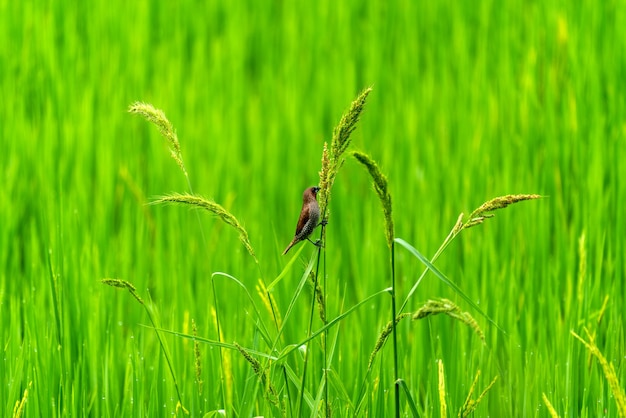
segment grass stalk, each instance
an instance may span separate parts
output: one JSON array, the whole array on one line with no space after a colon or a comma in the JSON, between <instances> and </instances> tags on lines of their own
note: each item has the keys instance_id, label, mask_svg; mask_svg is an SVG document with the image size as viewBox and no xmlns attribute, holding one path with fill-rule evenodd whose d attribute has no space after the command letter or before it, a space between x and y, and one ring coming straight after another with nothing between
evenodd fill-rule
<instances>
[{"instance_id":1,"label":"grass stalk","mask_svg":"<svg viewBox=\"0 0 626 418\"><path fill-rule=\"evenodd\" d=\"M490 390L497 380L498 376L495 376L488 386L483 390L476 400L472 399L472 396L477 385L480 374L480 369L477 373L468 393L466 400L463 405L459 411L458 418L465 418L471 416L474 412L485 395Z\"/></svg>"},{"instance_id":2,"label":"grass stalk","mask_svg":"<svg viewBox=\"0 0 626 418\"><path fill-rule=\"evenodd\" d=\"M484 203L472 212L468 218L464 222L464 213L460 214L456 222L446 238L430 260L433 265L439 257L452 241L464 230L482 223L487 219L494 216L491 212L496 210L505 208L510 205L521 201L538 199L542 196L535 194L518 194L516 195L507 195L494 198ZM408 293L399 309L399 313L403 312L406 306L429 269L425 268Z\"/></svg>"},{"instance_id":3,"label":"grass stalk","mask_svg":"<svg viewBox=\"0 0 626 418\"><path fill-rule=\"evenodd\" d=\"M400 417L400 394L398 358L397 327L396 328L397 320L396 298L397 292L395 280L395 256L394 227L392 213L392 200L388 188L388 182L386 176L383 175L375 161L366 154L359 152L352 152L353 157L367 169L372 179L374 189L379 198L384 216L386 241L389 249L389 257L391 281L391 322L393 349L394 377L394 394L395 416Z\"/></svg>"},{"instance_id":4,"label":"grass stalk","mask_svg":"<svg viewBox=\"0 0 626 418\"><path fill-rule=\"evenodd\" d=\"M320 172L320 190L317 197L323 222L320 232L320 242L325 242L325 224L328 218L328 205L330 198L331 190L338 172L345 160L343 155L349 147L351 142L350 136L355 129L367 98L372 89L368 88L361 92L357 98L352 102L350 108L343 114L339 124L334 128L330 149L325 142L322 153L322 166ZM322 254L322 248L318 248L314 282L313 286L314 292L311 305L307 338L311 337L314 311L316 298L315 294L318 284L320 261ZM299 417L300 415L306 378L306 374L309 356L308 346L305 352L300 394L296 410ZM325 403L328 409L328 393L325 389ZM326 377L328 364L324 363L324 374ZM324 288L321 294L325 295L325 288L326 280L323 281ZM324 346L323 358L327 358ZM328 386L326 380L324 385Z\"/></svg>"},{"instance_id":5,"label":"grass stalk","mask_svg":"<svg viewBox=\"0 0 626 418\"><path fill-rule=\"evenodd\" d=\"M592 356L596 357L603 371L605 377L608 383L616 403L619 416L622 418L626 418L626 395L621 386L614 367L612 363L608 362L596 344L594 338L586 328L585 329L589 341L586 341L572 330L570 333L585 346Z\"/></svg>"}]
</instances>

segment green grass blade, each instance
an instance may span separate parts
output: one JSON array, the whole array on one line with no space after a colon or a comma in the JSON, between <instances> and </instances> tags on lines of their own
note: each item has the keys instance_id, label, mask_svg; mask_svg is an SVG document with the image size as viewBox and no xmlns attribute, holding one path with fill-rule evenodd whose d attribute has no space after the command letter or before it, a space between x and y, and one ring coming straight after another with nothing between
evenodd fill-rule
<instances>
[{"instance_id":1,"label":"green grass blade","mask_svg":"<svg viewBox=\"0 0 626 418\"><path fill-rule=\"evenodd\" d=\"M419 415L417 407L415 402L406 383L403 379L399 379L396 383L397 384L403 389L405 394L407 398L407 402L411 411L413 417L419 417Z\"/></svg>"},{"instance_id":2,"label":"green grass blade","mask_svg":"<svg viewBox=\"0 0 626 418\"><path fill-rule=\"evenodd\" d=\"M348 310L336 317L321 328L315 332L309 337L296 344L289 345L278 357L279 360L284 358L288 355L295 349L299 347L316 338L326 330L331 328L353 312L358 308L369 301L378 296L385 293L389 293L389 289L383 289L369 296L348 309Z\"/></svg>"},{"instance_id":3,"label":"green grass blade","mask_svg":"<svg viewBox=\"0 0 626 418\"><path fill-rule=\"evenodd\" d=\"M411 245L399 237L393 240L404 247L417 258L430 270L443 282L450 287L479 313L500 330L504 333L505 332L499 325L480 309L476 303L471 300L457 285L450 280L441 272L424 256L416 249Z\"/></svg>"}]
</instances>

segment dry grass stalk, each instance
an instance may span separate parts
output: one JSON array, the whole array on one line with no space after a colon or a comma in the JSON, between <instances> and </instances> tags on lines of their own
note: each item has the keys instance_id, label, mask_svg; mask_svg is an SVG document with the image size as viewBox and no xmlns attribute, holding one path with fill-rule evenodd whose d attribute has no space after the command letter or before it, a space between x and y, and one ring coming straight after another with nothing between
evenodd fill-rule
<instances>
[{"instance_id":1,"label":"dry grass stalk","mask_svg":"<svg viewBox=\"0 0 626 418\"><path fill-rule=\"evenodd\" d=\"M167 203L184 204L203 209L215 215L224 222L236 229L239 234L239 239L258 265L258 261L249 239L248 234L237 218L220 205L203 197L187 194L181 194L175 193L161 197L150 203L153 204L160 204Z\"/></svg>"},{"instance_id":2,"label":"dry grass stalk","mask_svg":"<svg viewBox=\"0 0 626 418\"><path fill-rule=\"evenodd\" d=\"M552 418L560 418L557 412L547 397L545 393L542 393L542 398L544 403L547 408L549 413Z\"/></svg>"},{"instance_id":3,"label":"dry grass stalk","mask_svg":"<svg viewBox=\"0 0 626 418\"><path fill-rule=\"evenodd\" d=\"M585 332L589 338L589 342L586 341L573 331L570 331L572 335L581 342L598 361L608 382L614 398L617 404L618 413L621 418L626 418L626 396L617 377L613 364L608 362L595 343L594 339L587 329L585 328Z\"/></svg>"},{"instance_id":4,"label":"dry grass stalk","mask_svg":"<svg viewBox=\"0 0 626 418\"><path fill-rule=\"evenodd\" d=\"M462 312L458 306L451 301L445 298L440 300L428 300L413 316L413 320L419 320L431 315L441 314L445 314L469 326L480 338L484 344L485 340L483 332L474 318L467 312Z\"/></svg>"}]
</instances>

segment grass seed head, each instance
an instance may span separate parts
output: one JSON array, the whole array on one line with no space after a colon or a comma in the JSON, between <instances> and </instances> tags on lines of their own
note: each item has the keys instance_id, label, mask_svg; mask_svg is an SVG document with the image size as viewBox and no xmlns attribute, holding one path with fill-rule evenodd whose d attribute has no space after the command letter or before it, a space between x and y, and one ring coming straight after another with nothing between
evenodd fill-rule
<instances>
[{"instance_id":1,"label":"grass seed head","mask_svg":"<svg viewBox=\"0 0 626 418\"><path fill-rule=\"evenodd\" d=\"M392 248L394 236L394 228L392 214L392 205L391 196L388 189L388 182L386 176L382 174L376 162L367 155L361 152L356 151L352 153L353 157L363 165L368 171L372 179L375 190L380 200L383 211L385 222L385 232L387 243L389 248Z\"/></svg>"},{"instance_id":2,"label":"grass seed head","mask_svg":"<svg viewBox=\"0 0 626 418\"><path fill-rule=\"evenodd\" d=\"M220 205L212 201L199 196L187 194L179 194L175 193L169 195L163 196L150 203L153 204L165 204L169 203L190 205L190 206L203 209L215 215L224 222L234 228L239 234L239 239L258 265L258 262L254 250L250 242L249 237L247 232L237 218Z\"/></svg>"},{"instance_id":3,"label":"grass seed head","mask_svg":"<svg viewBox=\"0 0 626 418\"><path fill-rule=\"evenodd\" d=\"M431 315L441 314L445 314L469 326L479 337L484 344L485 340L484 334L476 321L469 312L462 312L458 306L448 299L443 298L439 300L428 300L418 311L413 314L413 320L419 320Z\"/></svg>"},{"instance_id":4,"label":"grass seed head","mask_svg":"<svg viewBox=\"0 0 626 418\"><path fill-rule=\"evenodd\" d=\"M330 192L334 183L335 178L344 161L343 154L348 148L351 142L350 137L355 128L365 104L367 97L372 90L371 87L361 92L359 96L353 101L348 111L344 113L338 125L334 128L330 148L325 144L322 156L322 168L320 172L320 192L318 196L318 201L320 205L321 213L324 213L330 199Z\"/></svg>"},{"instance_id":5,"label":"grass seed head","mask_svg":"<svg viewBox=\"0 0 626 418\"><path fill-rule=\"evenodd\" d=\"M171 156L179 166L187 178L187 172L184 165L182 155L180 144L176 133L172 124L167 118L162 110L156 108L151 104L140 102L135 102L128 109L129 113L135 114L139 115L156 126L161 134L169 143Z\"/></svg>"},{"instance_id":6,"label":"grass seed head","mask_svg":"<svg viewBox=\"0 0 626 418\"><path fill-rule=\"evenodd\" d=\"M480 224L486 219L494 216L494 214L490 213L496 210L505 208L511 204L526 200L538 199L542 197L542 196L535 194L517 194L515 195L507 195L494 198L484 203L470 214L469 219L463 226L464 229Z\"/></svg>"}]
</instances>

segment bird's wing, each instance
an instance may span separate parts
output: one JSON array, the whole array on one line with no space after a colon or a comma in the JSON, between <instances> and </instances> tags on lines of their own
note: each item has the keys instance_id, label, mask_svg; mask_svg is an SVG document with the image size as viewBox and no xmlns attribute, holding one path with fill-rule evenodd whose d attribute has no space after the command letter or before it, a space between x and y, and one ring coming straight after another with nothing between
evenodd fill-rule
<instances>
[{"instance_id":1,"label":"bird's wing","mask_svg":"<svg viewBox=\"0 0 626 418\"><path fill-rule=\"evenodd\" d=\"M296 236L300 234L307 222L309 218L309 205L305 204L302 208L299 219L297 225L295 234Z\"/></svg>"}]
</instances>

